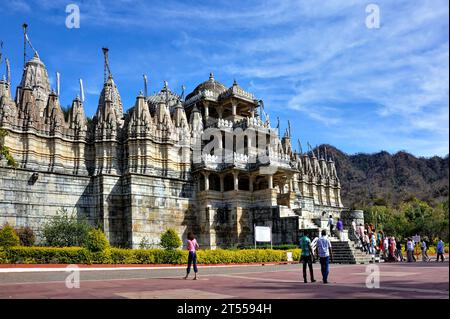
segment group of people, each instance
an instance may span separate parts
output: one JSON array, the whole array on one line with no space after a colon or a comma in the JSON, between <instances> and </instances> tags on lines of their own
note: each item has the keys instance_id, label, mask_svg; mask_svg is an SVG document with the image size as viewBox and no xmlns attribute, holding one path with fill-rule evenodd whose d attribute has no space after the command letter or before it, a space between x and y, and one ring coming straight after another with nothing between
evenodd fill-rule
<instances>
[{"instance_id":1,"label":"group of people","mask_svg":"<svg viewBox=\"0 0 450 319\"><path fill-rule=\"evenodd\" d=\"M383 231L376 231L373 224L368 224L364 225L360 224L357 227L354 220L352 224L353 231L356 237L359 238L361 250L374 256L378 255L382 259L387 262L403 262L405 259L402 252L402 245L400 240L398 240L393 236L386 236ZM405 244L406 258L407 263L416 261L416 257L414 255L414 251L416 244L413 238L408 237ZM429 247L429 243L424 237L421 242L422 260L427 262L431 260L427 253ZM444 262L444 243L440 237L437 246L437 262L440 258Z\"/></svg>"},{"instance_id":2,"label":"group of people","mask_svg":"<svg viewBox=\"0 0 450 319\"><path fill-rule=\"evenodd\" d=\"M334 220L332 215L329 215L327 226L329 227L330 235L336 234L340 241L341 239L342 241L342 236L344 228L344 226L343 222L339 217L338 219L335 226L334 221ZM336 225L336 229L335 227Z\"/></svg>"},{"instance_id":3,"label":"group of people","mask_svg":"<svg viewBox=\"0 0 450 319\"><path fill-rule=\"evenodd\" d=\"M382 231L375 232L375 229L372 224L363 226L361 223L359 226L352 224L355 234L359 237L361 244L361 249L367 253L374 255L378 252L386 262L399 261L403 262L404 258L402 252L401 242L396 240L394 236L385 236ZM303 231L300 235L301 261L303 264L303 278L305 283L307 283L307 266L309 269L311 282L315 282L313 269L314 257L315 253L319 258L321 269L322 280L324 284L328 283L329 265L333 259L331 242L327 236L326 230L322 230L321 235L317 242L315 252L312 245L312 241ZM195 275L193 279L196 280L198 271L196 251L199 247L197 242L193 233L189 232L187 236L188 264L185 279L189 277L191 266L192 264ZM406 260L409 262L417 261L414 255L414 249L416 244L411 236L406 242L405 249L407 253ZM440 260L444 263L444 242L440 236L436 248L437 255L436 262ZM429 246L424 237L421 244L422 256L423 261L430 261L427 251ZM332 232L332 227L329 231ZM340 219L338 222L338 228Z\"/></svg>"},{"instance_id":4,"label":"group of people","mask_svg":"<svg viewBox=\"0 0 450 319\"><path fill-rule=\"evenodd\" d=\"M319 258L319 260L321 267L322 281L325 285L328 283L329 267L330 262L333 260L331 243L327 236L326 230L322 230L321 235L317 242L316 247L316 253ZM301 233L300 243L301 253L301 258L300 260L303 264L303 278L305 283L307 283L307 266L309 269L311 282L315 282L313 269L312 265L314 261L314 252L310 238L304 233Z\"/></svg>"}]
</instances>

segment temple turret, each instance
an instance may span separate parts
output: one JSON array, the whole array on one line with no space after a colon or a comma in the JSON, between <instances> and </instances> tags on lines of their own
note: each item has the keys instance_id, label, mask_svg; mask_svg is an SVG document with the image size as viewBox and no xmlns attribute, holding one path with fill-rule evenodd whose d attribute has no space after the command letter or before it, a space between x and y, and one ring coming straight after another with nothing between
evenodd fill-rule
<instances>
[{"instance_id":1,"label":"temple turret","mask_svg":"<svg viewBox=\"0 0 450 319\"><path fill-rule=\"evenodd\" d=\"M137 96L135 106L131 112L131 116L129 124L128 129L129 136L144 136L148 135L152 131L153 121L147 105L145 102L145 98L142 92Z\"/></svg>"},{"instance_id":2,"label":"temple turret","mask_svg":"<svg viewBox=\"0 0 450 319\"><path fill-rule=\"evenodd\" d=\"M156 133L157 137L164 139L168 139L172 138L172 134L174 133L174 129L168 106L164 102L160 102L157 107L155 115L154 120L156 127Z\"/></svg>"},{"instance_id":3,"label":"temple turret","mask_svg":"<svg viewBox=\"0 0 450 319\"><path fill-rule=\"evenodd\" d=\"M321 175L324 177L329 177L329 175L328 166L326 161L322 156L319 161L321 170Z\"/></svg>"},{"instance_id":4,"label":"temple turret","mask_svg":"<svg viewBox=\"0 0 450 319\"><path fill-rule=\"evenodd\" d=\"M282 139L283 150L285 154L289 155L291 157L293 153L292 148L290 133L288 129L286 129L285 133Z\"/></svg>"},{"instance_id":5,"label":"temple turret","mask_svg":"<svg viewBox=\"0 0 450 319\"><path fill-rule=\"evenodd\" d=\"M97 112L95 117L96 123L96 139L108 138L112 138L116 137L119 129L122 128L124 122L123 117L123 108L119 92L111 74L110 73L107 80L104 84L100 97Z\"/></svg>"},{"instance_id":6,"label":"temple turret","mask_svg":"<svg viewBox=\"0 0 450 319\"><path fill-rule=\"evenodd\" d=\"M43 115L46 132L47 131L52 135L55 133L62 133L63 128L65 128L66 124L64 119L64 115L61 109L58 98L55 92L53 90L49 95L47 105L44 110Z\"/></svg>"},{"instance_id":7,"label":"temple turret","mask_svg":"<svg viewBox=\"0 0 450 319\"><path fill-rule=\"evenodd\" d=\"M72 133L75 138L81 138L85 137L87 129L87 122L84 111L83 105L81 99L77 96L73 101L69 114L68 125L70 129L74 132Z\"/></svg>"},{"instance_id":8,"label":"temple turret","mask_svg":"<svg viewBox=\"0 0 450 319\"><path fill-rule=\"evenodd\" d=\"M36 103L35 107L36 107L41 117L47 104L48 98L51 92L50 84L46 67L37 54L35 54L33 58L26 63L19 88L22 90L26 88L30 88L35 99Z\"/></svg>"},{"instance_id":9,"label":"temple turret","mask_svg":"<svg viewBox=\"0 0 450 319\"><path fill-rule=\"evenodd\" d=\"M190 132L189 123L188 123L186 114L182 105L180 101L175 107L173 114L173 123L177 132L178 137L178 141L184 144L189 143L190 141Z\"/></svg>"}]
</instances>

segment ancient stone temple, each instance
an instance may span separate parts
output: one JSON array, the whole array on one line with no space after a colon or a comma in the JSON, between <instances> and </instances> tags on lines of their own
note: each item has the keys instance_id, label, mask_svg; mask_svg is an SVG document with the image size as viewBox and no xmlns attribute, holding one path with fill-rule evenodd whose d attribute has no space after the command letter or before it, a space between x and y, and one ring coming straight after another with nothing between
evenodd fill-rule
<instances>
[{"instance_id":1,"label":"ancient stone temple","mask_svg":"<svg viewBox=\"0 0 450 319\"><path fill-rule=\"evenodd\" d=\"M340 216L343 209L340 193L340 183L333 160L323 151L294 152L290 128L280 136L277 129L272 127L262 102L235 82L229 88L216 80L213 74L186 96L175 93L166 82L158 93L149 96L146 89L136 97L135 105L124 112L120 94L109 66L106 54L104 85L99 97L97 112L92 119L86 118L81 97L74 98L70 110L63 112L57 92L52 90L45 65L37 54L25 64L21 81L13 97L9 75L0 81L0 127L9 133L3 141L18 164L17 168L8 167L5 159L0 160L0 224L7 222L14 226L31 226L38 234L44 222L63 208L103 228L112 245L137 248L144 241L157 242L161 233L168 227L175 228L182 237L190 230L196 232L201 246L214 248L254 244L254 225L272 226L273 243L295 243L300 229L319 230L322 215Z\"/></svg>"}]
</instances>

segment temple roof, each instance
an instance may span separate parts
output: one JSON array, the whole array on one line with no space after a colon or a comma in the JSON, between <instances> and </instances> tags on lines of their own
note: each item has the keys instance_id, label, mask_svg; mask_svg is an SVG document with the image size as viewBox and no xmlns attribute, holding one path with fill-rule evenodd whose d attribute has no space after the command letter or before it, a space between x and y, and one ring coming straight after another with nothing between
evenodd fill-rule
<instances>
[{"instance_id":1,"label":"temple roof","mask_svg":"<svg viewBox=\"0 0 450 319\"><path fill-rule=\"evenodd\" d=\"M218 95L226 91L227 89L223 84L219 82L214 79L213 73L210 73L210 76L208 80L200 84L190 93L186 96L186 100L187 100L192 97L203 91L208 90Z\"/></svg>"},{"instance_id":2,"label":"temple roof","mask_svg":"<svg viewBox=\"0 0 450 319\"><path fill-rule=\"evenodd\" d=\"M163 103L168 105L170 111L172 112L177 105L181 105L181 100L179 95L170 90L168 86L167 82L165 82L164 87L158 92L148 97L147 98L147 102L149 105L150 110L153 114L155 112L156 108L159 104L159 103Z\"/></svg>"}]
</instances>

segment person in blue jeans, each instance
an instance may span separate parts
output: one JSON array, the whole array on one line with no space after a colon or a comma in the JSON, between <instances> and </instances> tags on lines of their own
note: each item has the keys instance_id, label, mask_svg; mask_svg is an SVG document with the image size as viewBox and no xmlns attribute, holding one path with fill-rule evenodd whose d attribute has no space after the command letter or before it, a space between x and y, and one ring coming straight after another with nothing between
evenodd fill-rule
<instances>
[{"instance_id":1,"label":"person in blue jeans","mask_svg":"<svg viewBox=\"0 0 450 319\"><path fill-rule=\"evenodd\" d=\"M440 236L437 245L437 257L436 262L438 262L441 257L441 261L444 262L444 243L441 238Z\"/></svg>"},{"instance_id":2,"label":"person in blue jeans","mask_svg":"<svg viewBox=\"0 0 450 319\"><path fill-rule=\"evenodd\" d=\"M328 283L329 267L329 263L332 262L332 249L330 240L328 239L326 234L326 230L322 230L321 235L317 243L317 251L319 258L321 266L321 270L323 282L324 284Z\"/></svg>"},{"instance_id":3,"label":"person in blue jeans","mask_svg":"<svg viewBox=\"0 0 450 319\"><path fill-rule=\"evenodd\" d=\"M187 236L187 250L189 251L188 260L188 264L186 272L186 275L184 279L187 279L189 275L190 271L191 265L193 265L195 275L193 279L197 281L197 271L198 273L197 265L197 261L196 250L200 248L196 240L195 235L191 232L189 232Z\"/></svg>"},{"instance_id":4,"label":"person in blue jeans","mask_svg":"<svg viewBox=\"0 0 450 319\"><path fill-rule=\"evenodd\" d=\"M300 260L303 264L303 273L304 283L307 283L307 274L306 270L307 266L309 267L310 275L311 282L315 282L312 263L314 262L313 250L311 245L311 241L309 237L303 232L301 232L300 235L301 236L299 244L301 249L301 256Z\"/></svg>"}]
</instances>

